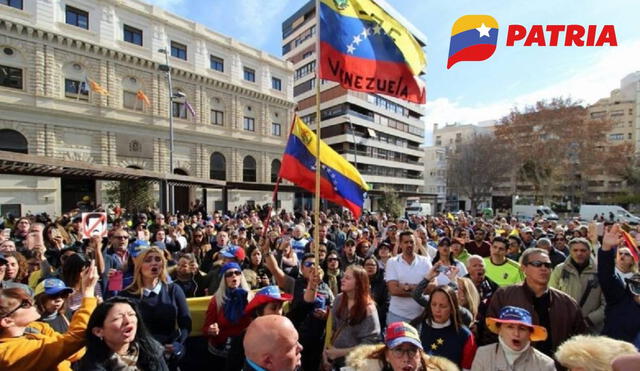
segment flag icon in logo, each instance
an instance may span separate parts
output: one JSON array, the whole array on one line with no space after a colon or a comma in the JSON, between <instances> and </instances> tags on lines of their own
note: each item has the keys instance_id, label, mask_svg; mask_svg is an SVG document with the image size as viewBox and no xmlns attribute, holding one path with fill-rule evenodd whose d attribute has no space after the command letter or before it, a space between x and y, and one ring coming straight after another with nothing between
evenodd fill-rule
<instances>
[{"instance_id":1,"label":"flag icon in logo","mask_svg":"<svg viewBox=\"0 0 640 371\"><path fill-rule=\"evenodd\" d=\"M498 23L494 18L488 15L466 15L457 19L452 28L449 53L448 56L447 69L449 69L455 64L462 61L482 61L491 57L496 49L498 34Z\"/></svg>"}]
</instances>

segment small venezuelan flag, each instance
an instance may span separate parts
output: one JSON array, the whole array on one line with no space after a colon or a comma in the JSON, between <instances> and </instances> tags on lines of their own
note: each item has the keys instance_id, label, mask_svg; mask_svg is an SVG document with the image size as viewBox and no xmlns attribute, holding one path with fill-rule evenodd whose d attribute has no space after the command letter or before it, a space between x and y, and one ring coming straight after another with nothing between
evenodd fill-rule
<instances>
[{"instance_id":1,"label":"small venezuelan flag","mask_svg":"<svg viewBox=\"0 0 640 371\"><path fill-rule=\"evenodd\" d=\"M365 196L368 187L360 174L355 167L325 143L320 140L320 159L321 167L320 194L323 198L347 208L358 218L361 214ZM302 122L299 117L295 117L293 127L284 153L279 176L292 182L310 192L315 192L315 167L317 155L316 148L317 137L313 131Z\"/></svg>"},{"instance_id":2,"label":"small venezuelan flag","mask_svg":"<svg viewBox=\"0 0 640 371\"><path fill-rule=\"evenodd\" d=\"M488 15L465 15L457 20L452 27L447 67L448 70L455 64L462 61L482 61L491 57L496 49L498 34L498 23L494 18Z\"/></svg>"}]
</instances>

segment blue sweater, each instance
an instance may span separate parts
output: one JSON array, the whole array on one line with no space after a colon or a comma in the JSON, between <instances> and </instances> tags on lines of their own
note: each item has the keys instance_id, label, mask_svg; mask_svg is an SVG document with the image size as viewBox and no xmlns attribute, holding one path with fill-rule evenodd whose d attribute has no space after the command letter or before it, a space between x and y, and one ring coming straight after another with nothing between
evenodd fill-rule
<instances>
[{"instance_id":1,"label":"blue sweater","mask_svg":"<svg viewBox=\"0 0 640 371\"><path fill-rule=\"evenodd\" d=\"M187 338L191 330L192 323L190 314L184 294L181 288L174 284L163 284L158 295L153 294L141 297L126 291L121 292L121 295L132 298L137 303L145 325L154 338L163 345L179 343L179 345L183 345Z\"/></svg>"},{"instance_id":2,"label":"blue sweater","mask_svg":"<svg viewBox=\"0 0 640 371\"><path fill-rule=\"evenodd\" d=\"M602 334L612 338L622 340L633 343L640 350L640 305L634 301L633 296L627 289L627 284L621 280L615 273L615 258L616 250L605 251L601 249L598 252L598 277L606 302L605 311L604 328Z\"/></svg>"}]
</instances>

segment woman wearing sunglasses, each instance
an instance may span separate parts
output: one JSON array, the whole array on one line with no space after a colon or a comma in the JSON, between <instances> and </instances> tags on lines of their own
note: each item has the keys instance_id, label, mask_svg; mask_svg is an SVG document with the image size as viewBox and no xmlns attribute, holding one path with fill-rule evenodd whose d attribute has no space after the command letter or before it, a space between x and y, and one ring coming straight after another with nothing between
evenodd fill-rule
<instances>
[{"instance_id":1,"label":"woman wearing sunglasses","mask_svg":"<svg viewBox=\"0 0 640 371\"><path fill-rule=\"evenodd\" d=\"M206 314L204 324L202 330L204 334L208 336L208 348L214 359L218 362L226 363L226 360L232 337L241 335L251 322L251 317L245 313L245 308L248 302L251 298L248 297L250 290L249 286L242 272L241 266L235 262L229 262L222 266L219 273L222 277L219 287L211 299Z\"/></svg>"},{"instance_id":2,"label":"woman wearing sunglasses","mask_svg":"<svg viewBox=\"0 0 640 371\"><path fill-rule=\"evenodd\" d=\"M81 279L81 289L83 293L82 304L71 321L68 332L64 334L57 333L48 325L42 322L34 322L41 318L31 299L25 291L19 288L13 288L0 290L0 369L5 370L71 370L71 357L85 345L85 332L90 315L97 305L97 300L94 295L94 289L99 277L93 261L83 272Z\"/></svg>"},{"instance_id":3,"label":"woman wearing sunglasses","mask_svg":"<svg viewBox=\"0 0 640 371\"><path fill-rule=\"evenodd\" d=\"M120 295L132 298L138 306L145 325L151 334L164 348L164 356L167 364L171 370L177 369L178 364L185 353L184 344L191 331L191 317L184 293L180 287L173 283L168 283L166 269L167 264L162 250L156 247L149 247L141 250L135 258L135 264L132 284L127 287Z\"/></svg>"}]
</instances>

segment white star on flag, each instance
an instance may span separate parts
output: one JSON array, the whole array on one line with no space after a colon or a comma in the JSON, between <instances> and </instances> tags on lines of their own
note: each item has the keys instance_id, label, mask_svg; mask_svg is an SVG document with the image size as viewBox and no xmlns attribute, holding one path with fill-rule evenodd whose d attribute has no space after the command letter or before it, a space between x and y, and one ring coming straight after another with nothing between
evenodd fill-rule
<instances>
[{"instance_id":1,"label":"white star on flag","mask_svg":"<svg viewBox=\"0 0 640 371\"><path fill-rule=\"evenodd\" d=\"M358 35L354 36L353 41L353 43L357 45L358 44L362 41L359 33Z\"/></svg>"},{"instance_id":2,"label":"white star on flag","mask_svg":"<svg viewBox=\"0 0 640 371\"><path fill-rule=\"evenodd\" d=\"M355 48L352 44L348 44L350 45L347 45L347 52L351 54L353 54L355 50Z\"/></svg>"},{"instance_id":3,"label":"white star on flag","mask_svg":"<svg viewBox=\"0 0 640 371\"><path fill-rule=\"evenodd\" d=\"M379 24L376 23L376 24L373 29L373 32L376 34L380 34L382 29Z\"/></svg>"},{"instance_id":4,"label":"white star on flag","mask_svg":"<svg viewBox=\"0 0 640 371\"><path fill-rule=\"evenodd\" d=\"M483 22L480 27L476 28L480 35L478 36L481 38L485 36L488 37L490 37L489 30L490 32L491 28L486 26Z\"/></svg>"}]
</instances>

